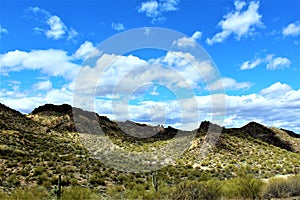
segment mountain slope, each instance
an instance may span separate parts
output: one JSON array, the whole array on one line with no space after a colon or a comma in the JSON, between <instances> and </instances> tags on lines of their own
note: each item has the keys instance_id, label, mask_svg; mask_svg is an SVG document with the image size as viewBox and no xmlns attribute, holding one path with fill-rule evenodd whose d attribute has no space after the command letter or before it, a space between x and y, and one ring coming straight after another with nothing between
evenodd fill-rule
<instances>
[{"instance_id":1,"label":"mountain slope","mask_svg":"<svg viewBox=\"0 0 300 200\"><path fill-rule=\"evenodd\" d=\"M228 129L203 121L197 130L188 132L182 132L171 127L153 126L131 122L114 122L103 116L66 105L56 105L48 104L39 107L26 116L0 103L0 175L1 181L0 186L4 188L12 188L22 185L41 184L47 187L52 187L56 184L58 175L63 175L63 185L87 185L96 187L101 190L106 189L113 185L120 185L126 187L134 180L147 184L151 184L151 173L130 173L116 170L102 160L94 158L84 144L84 139L91 138L97 139L103 137L94 133L101 127L104 136L108 136L113 143L121 150L131 152L159 152L175 139L176 135L181 134L194 137L188 140L179 137L179 143L185 150L184 154L166 166L157 171L160 180L166 184L174 184L186 179L191 180L208 177L216 177L220 179L225 179L236 176L241 169L256 177L265 178L280 174L289 174L300 170L300 157L299 150L300 138L286 130L266 127L253 121L242 128ZM201 157L200 153L208 130L222 132L215 145L210 147L205 157ZM174 152L179 151L175 145L167 151ZM144 129L147 133L141 134Z\"/></svg>"}]
</instances>

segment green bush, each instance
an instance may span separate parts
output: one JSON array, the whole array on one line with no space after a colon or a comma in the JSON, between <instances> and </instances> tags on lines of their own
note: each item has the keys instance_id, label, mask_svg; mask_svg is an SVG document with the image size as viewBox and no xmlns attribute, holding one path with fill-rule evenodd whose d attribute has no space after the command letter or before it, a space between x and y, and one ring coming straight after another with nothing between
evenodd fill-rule
<instances>
[{"instance_id":1,"label":"green bush","mask_svg":"<svg viewBox=\"0 0 300 200\"><path fill-rule=\"evenodd\" d=\"M100 185L105 186L105 182L104 180L101 176L101 174L95 173L90 177L90 182L93 186L97 186Z\"/></svg>"},{"instance_id":2,"label":"green bush","mask_svg":"<svg viewBox=\"0 0 300 200\"><path fill-rule=\"evenodd\" d=\"M100 199L100 197L99 195L88 188L84 188L79 186L75 186L67 189L63 190L62 196L61 196L60 200L88 200L96 200Z\"/></svg>"},{"instance_id":3,"label":"green bush","mask_svg":"<svg viewBox=\"0 0 300 200\"><path fill-rule=\"evenodd\" d=\"M225 181L223 181L223 195L228 198L232 198L251 199L256 199L260 197L261 195L262 190L263 186L263 182L261 180L253 178L250 176L243 176L241 177L235 178Z\"/></svg>"},{"instance_id":4,"label":"green bush","mask_svg":"<svg viewBox=\"0 0 300 200\"><path fill-rule=\"evenodd\" d=\"M38 185L42 185L44 182L48 181L48 175L45 173L43 173L37 177L37 183Z\"/></svg>"},{"instance_id":5,"label":"green bush","mask_svg":"<svg viewBox=\"0 0 300 200\"><path fill-rule=\"evenodd\" d=\"M221 181L215 180L210 180L206 182L205 183L206 190L204 196L207 199L215 200L220 198L222 194L222 192Z\"/></svg>"},{"instance_id":6,"label":"green bush","mask_svg":"<svg viewBox=\"0 0 300 200\"><path fill-rule=\"evenodd\" d=\"M221 197L221 186L220 181L215 180L211 180L206 182L190 181L185 181L181 182L177 185L173 191L172 195L172 199L182 199L186 200L201 199L206 199L213 200L220 199Z\"/></svg>"},{"instance_id":7,"label":"green bush","mask_svg":"<svg viewBox=\"0 0 300 200\"><path fill-rule=\"evenodd\" d=\"M124 186L112 186L114 187L109 187L106 191L106 196L107 194L110 198L115 199L122 199L122 198L124 195L125 190Z\"/></svg>"},{"instance_id":8,"label":"green bush","mask_svg":"<svg viewBox=\"0 0 300 200\"><path fill-rule=\"evenodd\" d=\"M300 195L300 175L296 175L291 177L290 178L289 176L287 180L290 188L291 190L291 196L296 196Z\"/></svg>"},{"instance_id":9,"label":"green bush","mask_svg":"<svg viewBox=\"0 0 300 200\"><path fill-rule=\"evenodd\" d=\"M39 166L35 168L33 172L33 175L36 176L43 174L45 171L46 173L46 169L43 167Z\"/></svg>"},{"instance_id":10,"label":"green bush","mask_svg":"<svg viewBox=\"0 0 300 200\"><path fill-rule=\"evenodd\" d=\"M11 186L15 187L20 185L20 182L19 177L18 177L14 174L10 175L7 179L7 181Z\"/></svg>"},{"instance_id":11,"label":"green bush","mask_svg":"<svg viewBox=\"0 0 300 200\"><path fill-rule=\"evenodd\" d=\"M300 195L300 175L295 175L297 176L288 177L287 179L281 178L276 178L270 179L263 193L263 197L266 198L283 198L287 197L296 196Z\"/></svg>"},{"instance_id":12,"label":"green bush","mask_svg":"<svg viewBox=\"0 0 300 200\"><path fill-rule=\"evenodd\" d=\"M12 192L10 195L7 195L7 194L3 196L0 195L1 199L6 200L46 200L50 199L50 196L46 189L42 187L38 187L30 188L29 187L27 188L17 189L13 191Z\"/></svg>"},{"instance_id":13,"label":"green bush","mask_svg":"<svg viewBox=\"0 0 300 200\"><path fill-rule=\"evenodd\" d=\"M9 199L9 195L3 191L0 191L0 199L3 200L8 200Z\"/></svg>"}]
</instances>

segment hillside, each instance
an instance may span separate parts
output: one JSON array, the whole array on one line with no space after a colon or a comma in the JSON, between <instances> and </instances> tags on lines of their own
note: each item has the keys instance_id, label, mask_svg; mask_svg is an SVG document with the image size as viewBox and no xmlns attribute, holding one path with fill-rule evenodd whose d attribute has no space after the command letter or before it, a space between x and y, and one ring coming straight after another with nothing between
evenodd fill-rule
<instances>
[{"instance_id":1,"label":"hillside","mask_svg":"<svg viewBox=\"0 0 300 200\"><path fill-rule=\"evenodd\" d=\"M201 123L198 129L193 131L181 131L171 127L155 126L149 126L128 121L124 122L115 122L96 113L84 111L78 108L72 108L69 104L57 105L47 104L34 109L29 115L24 115L0 103L0 166L1 187L5 190L10 190L16 187L39 184L52 190L57 183L58 174L62 175L63 186L78 185L96 188L100 192L110 191L116 187L120 187L127 190L143 185L145 190L149 189L152 184L152 172L143 171L143 167L149 167L150 171L156 171L161 187L171 187L185 180L206 180L213 177L223 180L239 176L241 172L251 174L257 178L268 178L278 175L292 174L300 171L300 136L290 131L273 127L269 128L257 123L252 122L240 128L225 129L206 121ZM139 153L147 157L136 157L147 160L131 170L110 162L113 155L124 161L127 157L121 157L119 152ZM215 146L209 146L207 154L203 157L201 149L203 142L207 140L207 132L209 128L214 131L218 130L222 132ZM110 145L99 142L105 138L109 137ZM168 161L169 156L175 156L174 160ZM103 132L99 135L99 126ZM167 153L165 158L160 153ZM176 155L181 151L184 155ZM108 156L110 159L106 159L103 155ZM140 132L146 130L144 134Z\"/></svg>"}]
</instances>

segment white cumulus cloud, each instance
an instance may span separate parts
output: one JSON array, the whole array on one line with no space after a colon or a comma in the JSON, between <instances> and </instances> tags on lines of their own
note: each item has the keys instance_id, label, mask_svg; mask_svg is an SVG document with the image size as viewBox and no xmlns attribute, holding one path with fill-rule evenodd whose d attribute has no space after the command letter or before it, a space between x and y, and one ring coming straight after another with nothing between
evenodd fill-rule
<instances>
[{"instance_id":1,"label":"white cumulus cloud","mask_svg":"<svg viewBox=\"0 0 300 200\"><path fill-rule=\"evenodd\" d=\"M252 61L246 61L241 65L240 69L243 70L252 69L256 67L261 64L264 60L259 58L256 59Z\"/></svg>"},{"instance_id":2,"label":"white cumulus cloud","mask_svg":"<svg viewBox=\"0 0 300 200\"><path fill-rule=\"evenodd\" d=\"M46 37L51 39L56 40L63 38L65 38L69 41L75 41L74 38L79 35L77 31L73 28L68 28L63 22L59 16L53 15L49 12L46 10L42 9L38 7L31 7L26 10L36 17L36 20L40 21L46 25L48 26L46 27L34 27L33 29L37 34L43 33L47 36Z\"/></svg>"},{"instance_id":3,"label":"white cumulus cloud","mask_svg":"<svg viewBox=\"0 0 300 200\"><path fill-rule=\"evenodd\" d=\"M237 96L231 95L233 96L226 95L226 113L227 117L232 121L233 126L237 127L249 122L250 121L255 121L264 124L268 126L273 126L285 128L290 129L296 131L300 133L300 120L298 116L300 115L300 89L296 90L290 86L284 83L277 82L268 87L263 89L257 94L254 93L252 94Z\"/></svg>"},{"instance_id":4,"label":"white cumulus cloud","mask_svg":"<svg viewBox=\"0 0 300 200\"><path fill-rule=\"evenodd\" d=\"M246 5L246 3L242 1L235 1L235 10L232 12L228 13L223 17L224 19L219 22L218 26L220 26L222 30L222 31L218 33L211 38L207 38L206 42L208 43L206 44L212 45L215 43L221 43L226 39L232 34L236 35L235 36L238 41L241 37L250 35L254 32L256 27L261 27L263 24L261 20L262 16L258 13L259 6L259 2L251 1L248 6L248 8L243 10L243 9Z\"/></svg>"},{"instance_id":5,"label":"white cumulus cloud","mask_svg":"<svg viewBox=\"0 0 300 200\"><path fill-rule=\"evenodd\" d=\"M33 85L33 88L36 90L43 90L47 91L52 89L52 82L49 80L45 81L42 81L37 83Z\"/></svg>"},{"instance_id":6,"label":"white cumulus cloud","mask_svg":"<svg viewBox=\"0 0 300 200\"><path fill-rule=\"evenodd\" d=\"M249 89L251 87L251 83L249 82L238 82L234 79L228 77L224 77L224 78L218 80L208 85L208 89L213 91L216 90L222 90L224 89L228 91L230 90L234 90Z\"/></svg>"},{"instance_id":7,"label":"white cumulus cloud","mask_svg":"<svg viewBox=\"0 0 300 200\"><path fill-rule=\"evenodd\" d=\"M273 70L289 68L291 63L291 62L288 58L284 57L276 57L276 56L272 54L269 54L264 57L258 58L253 59L255 60L248 60L242 63L242 64L240 67L241 70L248 70L256 68L257 66L261 64L265 64L267 69L269 70Z\"/></svg>"},{"instance_id":8,"label":"white cumulus cloud","mask_svg":"<svg viewBox=\"0 0 300 200\"><path fill-rule=\"evenodd\" d=\"M267 65L267 69L269 70L273 70L280 69L289 68L291 63L291 62L288 58L282 57L276 57L271 59L270 59L269 63Z\"/></svg>"},{"instance_id":9,"label":"white cumulus cloud","mask_svg":"<svg viewBox=\"0 0 300 200\"><path fill-rule=\"evenodd\" d=\"M65 34L67 29L66 27L59 17L55 16L51 16L47 21L48 26L49 24L50 29L45 32L46 36L55 40L59 39Z\"/></svg>"},{"instance_id":10,"label":"white cumulus cloud","mask_svg":"<svg viewBox=\"0 0 300 200\"><path fill-rule=\"evenodd\" d=\"M66 51L61 50L49 49L47 50L32 50L28 52L26 51L21 51L17 50L6 53L0 55L1 67L1 73L5 73L7 74L11 72L19 71L24 70L39 70L43 73L53 76L61 76L67 79L71 79L75 77L78 71L80 66L74 63L73 64L74 57L68 56Z\"/></svg>"},{"instance_id":11,"label":"white cumulus cloud","mask_svg":"<svg viewBox=\"0 0 300 200\"><path fill-rule=\"evenodd\" d=\"M190 37L185 37L179 38L179 39L174 41L173 44L173 45L177 45L176 46L185 48L188 47L195 47L197 43L196 40L201 38L202 34L202 32L198 31L197 31Z\"/></svg>"},{"instance_id":12,"label":"white cumulus cloud","mask_svg":"<svg viewBox=\"0 0 300 200\"><path fill-rule=\"evenodd\" d=\"M142 2L140 6L138 8L138 12L141 13L145 13L146 16L152 18L152 23L156 23L155 22L164 20L166 18L162 15L165 13L178 10L179 8L178 9L179 0L151 0L143 2Z\"/></svg>"},{"instance_id":13,"label":"white cumulus cloud","mask_svg":"<svg viewBox=\"0 0 300 200\"><path fill-rule=\"evenodd\" d=\"M296 21L295 23L291 23L285 27L282 31L282 34L285 36L296 36L300 35L300 21Z\"/></svg>"},{"instance_id":14,"label":"white cumulus cloud","mask_svg":"<svg viewBox=\"0 0 300 200\"><path fill-rule=\"evenodd\" d=\"M85 41L79 48L75 53L74 56L75 58L80 59L86 60L93 57L100 55L100 53L101 53L99 49L94 46L90 41Z\"/></svg>"},{"instance_id":15,"label":"white cumulus cloud","mask_svg":"<svg viewBox=\"0 0 300 200\"><path fill-rule=\"evenodd\" d=\"M292 87L286 84L284 84L280 82L277 82L268 87L262 90L261 90L260 94L267 97L272 97L276 98L276 96L281 96L281 95L286 93L290 91L292 91Z\"/></svg>"}]
</instances>

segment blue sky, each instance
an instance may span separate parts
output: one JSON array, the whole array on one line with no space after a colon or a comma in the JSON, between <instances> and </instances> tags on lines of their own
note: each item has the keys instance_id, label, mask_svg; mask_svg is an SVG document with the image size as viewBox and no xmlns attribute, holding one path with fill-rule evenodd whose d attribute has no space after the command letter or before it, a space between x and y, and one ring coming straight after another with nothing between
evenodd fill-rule
<instances>
[{"instance_id":1,"label":"blue sky","mask_svg":"<svg viewBox=\"0 0 300 200\"><path fill-rule=\"evenodd\" d=\"M15 1L1 0L0 37L1 69L0 73L1 87L0 102L24 113L29 113L37 106L47 103L66 103L95 111L116 120L130 120L148 123L170 125L185 129L193 129L203 120L217 121L227 127L238 127L250 121L256 121L266 125L287 128L300 133L300 85L299 81L300 69L300 4L295 0L286 1L280 0L261 1L207 0L144 0L124 1L118 0L58 1ZM156 27L176 31L181 34L172 44L178 49L147 49L133 50L121 55L105 52L102 48L101 44L116 35L126 36L125 31L144 30L145 35L150 34L152 29L147 27ZM204 53L210 56L210 62L200 61L191 57L199 45L205 49ZM105 73L99 77L99 71L107 59L116 61L106 68ZM87 104L85 97L90 90L93 95L93 106ZM74 102L74 91L82 91L80 98ZM201 66L200 74L194 70L193 66ZM213 78L209 75L217 70L220 74ZM128 45L138 42L139 38L135 41L128 41ZM93 57L93 65L87 61Z\"/></svg>"}]
</instances>

